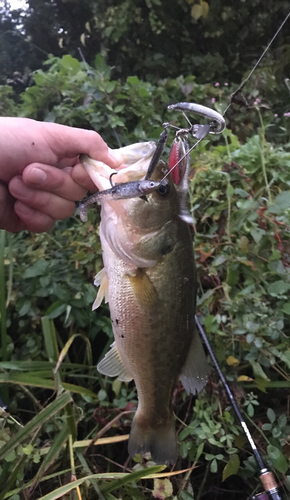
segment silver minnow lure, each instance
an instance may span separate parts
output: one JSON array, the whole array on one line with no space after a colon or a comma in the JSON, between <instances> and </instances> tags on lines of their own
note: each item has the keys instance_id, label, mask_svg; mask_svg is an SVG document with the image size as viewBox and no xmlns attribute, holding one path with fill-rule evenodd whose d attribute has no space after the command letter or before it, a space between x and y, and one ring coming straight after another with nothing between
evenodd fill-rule
<instances>
[{"instance_id":1,"label":"silver minnow lure","mask_svg":"<svg viewBox=\"0 0 290 500\"><path fill-rule=\"evenodd\" d=\"M84 202L79 205L80 218L82 222L87 222L87 212L90 205L100 202L104 201L112 201L116 200L133 198L138 197L143 198L144 196L146 202L146 195L147 195L155 191L161 187L161 188L165 187L168 183L167 181L159 182L161 181L143 180L138 181L133 181L125 183L116 184L112 188L105 190L99 192L87 198Z\"/></svg>"},{"instance_id":2,"label":"silver minnow lure","mask_svg":"<svg viewBox=\"0 0 290 500\"><path fill-rule=\"evenodd\" d=\"M214 134L221 133L225 129L226 125L225 121L222 115L216 111L202 105L196 104L197 103L180 102L180 103L169 105L168 108L170 110L175 110L183 112L189 112L200 115L212 121L211 126L209 133Z\"/></svg>"}]
</instances>

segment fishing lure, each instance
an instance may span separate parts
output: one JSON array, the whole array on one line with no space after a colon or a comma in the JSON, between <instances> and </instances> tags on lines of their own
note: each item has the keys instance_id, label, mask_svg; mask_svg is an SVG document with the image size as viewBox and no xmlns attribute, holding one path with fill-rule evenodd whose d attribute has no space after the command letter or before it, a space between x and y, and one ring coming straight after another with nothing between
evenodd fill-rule
<instances>
[{"instance_id":1,"label":"fishing lure","mask_svg":"<svg viewBox=\"0 0 290 500\"><path fill-rule=\"evenodd\" d=\"M109 189L101 191L87 198L84 202L79 205L80 218L82 222L86 222L88 209L92 204L98 203L105 200L110 201L140 197L146 201L146 195L147 195L159 189L164 190L167 184L167 181L161 181L163 182L148 180L142 180L140 181L135 181L124 183L117 184L113 186Z\"/></svg>"}]
</instances>

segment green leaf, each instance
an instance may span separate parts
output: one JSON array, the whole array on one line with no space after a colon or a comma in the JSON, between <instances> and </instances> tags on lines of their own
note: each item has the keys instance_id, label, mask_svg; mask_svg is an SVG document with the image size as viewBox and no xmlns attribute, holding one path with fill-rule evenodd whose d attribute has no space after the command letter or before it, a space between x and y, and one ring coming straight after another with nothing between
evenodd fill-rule
<instances>
[{"instance_id":1,"label":"green leaf","mask_svg":"<svg viewBox=\"0 0 290 500\"><path fill-rule=\"evenodd\" d=\"M66 310L67 304L63 303L63 301L61 300L59 300L55 302L46 310L45 315L51 319L57 318L58 317Z\"/></svg>"},{"instance_id":2,"label":"green leaf","mask_svg":"<svg viewBox=\"0 0 290 500\"><path fill-rule=\"evenodd\" d=\"M280 429L281 429L286 426L287 422L287 416L285 414L281 414L278 419L278 425Z\"/></svg>"},{"instance_id":3,"label":"green leaf","mask_svg":"<svg viewBox=\"0 0 290 500\"><path fill-rule=\"evenodd\" d=\"M22 306L18 313L19 316L22 317L20 316L25 316L31 308L31 300L29 300L27 299Z\"/></svg>"},{"instance_id":4,"label":"green leaf","mask_svg":"<svg viewBox=\"0 0 290 500\"><path fill-rule=\"evenodd\" d=\"M31 278L44 275L49 265L49 262L41 259L39 259L39 260L25 270L23 274L23 279Z\"/></svg>"},{"instance_id":5,"label":"green leaf","mask_svg":"<svg viewBox=\"0 0 290 500\"><path fill-rule=\"evenodd\" d=\"M127 81L130 85L134 86L139 85L140 81L138 77L136 76L129 76L131 77L127 77Z\"/></svg>"},{"instance_id":6,"label":"green leaf","mask_svg":"<svg viewBox=\"0 0 290 500\"><path fill-rule=\"evenodd\" d=\"M251 231L250 235L251 234L256 244L257 242L257 244L261 241L262 237L266 234L266 232L265 230L258 227L254 227Z\"/></svg>"},{"instance_id":7,"label":"green leaf","mask_svg":"<svg viewBox=\"0 0 290 500\"><path fill-rule=\"evenodd\" d=\"M204 445L206 443L200 443L200 444L197 449L195 459L197 461L201 455L203 451Z\"/></svg>"},{"instance_id":8,"label":"green leaf","mask_svg":"<svg viewBox=\"0 0 290 500\"><path fill-rule=\"evenodd\" d=\"M80 62L75 58L68 54L67 54L63 56L61 60L61 64L65 69L69 70L74 74L76 74L80 69Z\"/></svg>"},{"instance_id":9,"label":"green leaf","mask_svg":"<svg viewBox=\"0 0 290 500\"><path fill-rule=\"evenodd\" d=\"M269 379L264 371L261 366L260 363L256 362L257 361L250 360L250 362L252 366L255 377L259 378L266 381L269 381Z\"/></svg>"},{"instance_id":10,"label":"green leaf","mask_svg":"<svg viewBox=\"0 0 290 500\"><path fill-rule=\"evenodd\" d=\"M269 206L268 211L271 213L278 214L282 214L287 210L290 208L290 191L284 191L277 196L273 205Z\"/></svg>"},{"instance_id":11,"label":"green leaf","mask_svg":"<svg viewBox=\"0 0 290 500\"><path fill-rule=\"evenodd\" d=\"M274 467L280 472L284 474L287 471L288 467L287 459L286 458L280 450L271 444L267 446L267 451L269 458L273 464Z\"/></svg>"},{"instance_id":12,"label":"green leaf","mask_svg":"<svg viewBox=\"0 0 290 500\"><path fill-rule=\"evenodd\" d=\"M105 401L103 400L107 399L107 394L105 390L101 389L98 393L99 402L100 401Z\"/></svg>"},{"instance_id":13,"label":"green leaf","mask_svg":"<svg viewBox=\"0 0 290 500\"><path fill-rule=\"evenodd\" d=\"M215 458L211 463L210 466L210 471L214 474L216 473L218 468L217 461Z\"/></svg>"},{"instance_id":14,"label":"green leaf","mask_svg":"<svg viewBox=\"0 0 290 500\"><path fill-rule=\"evenodd\" d=\"M30 444L28 445L27 446L22 448L24 454L28 456L30 456L32 453L34 449L34 447Z\"/></svg>"},{"instance_id":15,"label":"green leaf","mask_svg":"<svg viewBox=\"0 0 290 500\"><path fill-rule=\"evenodd\" d=\"M274 297L285 294L286 292L290 290L290 284L285 282L286 281L279 280L269 285L268 289L268 293L272 296Z\"/></svg>"},{"instance_id":16,"label":"green leaf","mask_svg":"<svg viewBox=\"0 0 290 500\"><path fill-rule=\"evenodd\" d=\"M232 198L233 195L235 191L232 185L230 184L229 183L226 190L226 194L228 199Z\"/></svg>"},{"instance_id":17,"label":"green leaf","mask_svg":"<svg viewBox=\"0 0 290 500\"><path fill-rule=\"evenodd\" d=\"M270 422L273 423L275 422L276 418L275 412L272 410L274 409L268 408L267 412L267 416Z\"/></svg>"},{"instance_id":18,"label":"green leaf","mask_svg":"<svg viewBox=\"0 0 290 500\"><path fill-rule=\"evenodd\" d=\"M223 471L222 481L224 481L229 477L232 475L237 474L238 471L240 466L240 460L238 455L236 454L232 454L234 455L231 455L228 462L225 467Z\"/></svg>"},{"instance_id":19,"label":"green leaf","mask_svg":"<svg viewBox=\"0 0 290 500\"><path fill-rule=\"evenodd\" d=\"M290 315L290 302L288 302L284 304L282 308L282 311L286 314Z\"/></svg>"},{"instance_id":20,"label":"green leaf","mask_svg":"<svg viewBox=\"0 0 290 500\"><path fill-rule=\"evenodd\" d=\"M222 254L220 255L213 260L212 265L213 266L218 266L222 264L228 260L228 256Z\"/></svg>"}]
</instances>

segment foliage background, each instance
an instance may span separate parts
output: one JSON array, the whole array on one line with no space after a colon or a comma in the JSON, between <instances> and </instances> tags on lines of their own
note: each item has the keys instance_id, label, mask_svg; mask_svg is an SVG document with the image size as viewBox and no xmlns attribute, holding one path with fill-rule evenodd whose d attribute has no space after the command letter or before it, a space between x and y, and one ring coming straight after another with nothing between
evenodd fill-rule
<instances>
[{"instance_id":1,"label":"foliage background","mask_svg":"<svg viewBox=\"0 0 290 500\"><path fill-rule=\"evenodd\" d=\"M99 216L96 211L83 226L77 216L57 224L49 234L0 235L2 361L0 365L1 397L9 408L1 414L0 443L0 498L59 498L67 493L70 498L132 499L167 498L182 500L209 498L231 499L238 494L248 499L257 489L259 472L245 438L234 416L214 370L208 385L198 398L188 398L179 385L174 394L181 455L172 474L155 467L149 457L128 462L124 434L128 433L137 398L134 386L101 378L94 367L113 339L108 309L104 304L98 314L90 312L96 292L91 282L102 265L100 245L97 234ZM6 116L23 116L98 130L112 147L158 138L165 120L184 125L180 116L167 114L166 105L173 102L193 101L225 110L231 93L249 71L289 10L286 2L240 2L238 10L235 2L180 0L165 3L159 0L93 1L29 0L27 10L13 11L2 1L0 25L0 114ZM289 491L289 424L290 228L289 79L289 22L244 90L250 107L246 109L233 105L227 114L228 128L221 139L204 140L192 156L190 207L196 221L194 241L199 280L198 311L212 346L266 463L273 469L285 492ZM103 439L97 447L86 448L95 435ZM139 480L152 472L159 477ZM59 356L63 362L55 369Z\"/></svg>"}]
</instances>

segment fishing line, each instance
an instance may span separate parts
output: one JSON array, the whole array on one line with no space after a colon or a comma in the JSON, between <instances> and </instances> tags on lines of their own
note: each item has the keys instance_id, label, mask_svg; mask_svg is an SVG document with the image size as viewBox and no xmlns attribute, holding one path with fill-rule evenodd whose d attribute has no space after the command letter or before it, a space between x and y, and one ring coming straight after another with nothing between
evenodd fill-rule
<instances>
[{"instance_id":1,"label":"fishing line","mask_svg":"<svg viewBox=\"0 0 290 500\"><path fill-rule=\"evenodd\" d=\"M232 104L235 100L239 93L244 105L246 102L245 98L242 96L241 91L245 86L262 60L270 48L272 44L280 32L290 16L290 11L281 24L268 44L261 55L258 60L254 65L247 77L243 81L238 88L230 97L230 102L226 108L222 115L223 116L225 115ZM201 141L207 134L206 132L203 137L198 140L195 145L190 148L178 161L169 171L163 178L161 182L170 174L187 155L191 153L191 152ZM184 117L190 126L192 125L186 114L183 112ZM173 125L169 126L180 130L179 128Z\"/></svg>"},{"instance_id":2,"label":"fishing line","mask_svg":"<svg viewBox=\"0 0 290 500\"><path fill-rule=\"evenodd\" d=\"M245 86L260 63L268 51L270 47L287 21L290 15L290 11L270 41L258 60L253 67L249 74L246 78L240 85L236 91L230 96L230 102L223 114L223 116L224 116L232 104L235 98L241 91Z\"/></svg>"},{"instance_id":3,"label":"fishing line","mask_svg":"<svg viewBox=\"0 0 290 500\"><path fill-rule=\"evenodd\" d=\"M160 182L162 183L168 176L178 165L181 161L187 157L190 152L205 138L203 137L202 137L181 157L178 161L167 173L162 179Z\"/></svg>"},{"instance_id":4,"label":"fishing line","mask_svg":"<svg viewBox=\"0 0 290 500\"><path fill-rule=\"evenodd\" d=\"M202 338L210 355L214 365L225 389L231 404L241 425L251 447L252 451L260 470L260 479L268 499L271 500L282 500L278 490L278 485L272 472L268 470L264 463L253 439L246 423L236 402L228 384L211 347L204 330L201 325L197 316L195 316L195 320ZM235 100L235 98L245 86L262 60L277 36L289 18L290 16L290 11L276 32L258 60L255 64L247 77L243 81L238 88L231 96L230 102L223 114L223 117ZM264 497L262 493L262 497L258 495L252 498Z\"/></svg>"}]
</instances>

